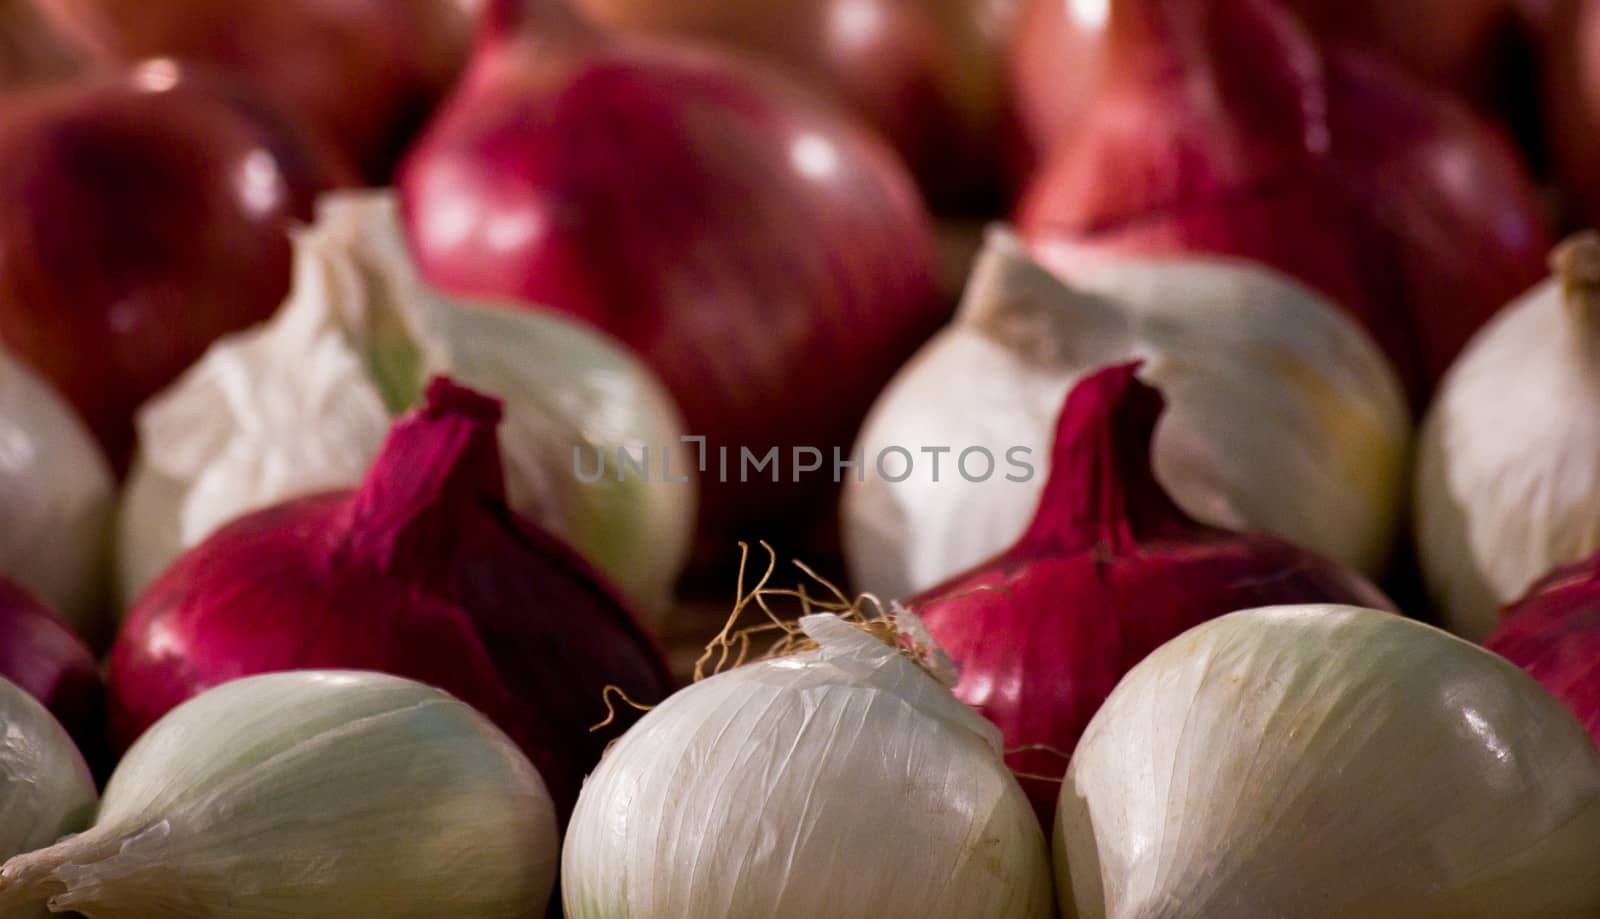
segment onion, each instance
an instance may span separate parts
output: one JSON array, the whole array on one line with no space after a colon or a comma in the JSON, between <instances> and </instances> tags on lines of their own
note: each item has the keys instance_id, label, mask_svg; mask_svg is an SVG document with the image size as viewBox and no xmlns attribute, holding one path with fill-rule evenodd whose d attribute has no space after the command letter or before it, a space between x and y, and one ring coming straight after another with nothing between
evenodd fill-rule
<instances>
[{"instance_id":1,"label":"onion","mask_svg":"<svg viewBox=\"0 0 1600 919\"><path fill-rule=\"evenodd\" d=\"M1001 727L1010 763L1047 826L1059 793L1058 778L1089 719L1123 674L1153 649L1192 626L1238 609L1278 603L1343 602L1388 607L1388 601L1360 576L1271 537L1235 534L1196 524L1173 503L1151 473L1150 449L1164 401L1157 391L1135 380L1136 363L1097 372L1074 386L1061 413L1047 482L1038 509L1022 538L1003 554L906 602L961 670L956 695Z\"/></svg>"},{"instance_id":2,"label":"onion","mask_svg":"<svg viewBox=\"0 0 1600 919\"><path fill-rule=\"evenodd\" d=\"M403 165L400 181L411 241L425 280L456 294L527 300L591 322L632 346L658 372L684 411L691 433L706 437L703 471L717 468L720 449L730 452L729 473L703 490L702 533L718 536L743 520L768 526L784 512L815 513L827 493L827 474L788 475L795 447L844 452L872 397L895 368L940 321L930 229L913 185L890 153L848 122L796 90L711 50L657 41L599 38L555 0L500 0L490 6L484 41L464 83ZM775 448L783 466L738 479L742 449L762 457Z\"/></svg>"},{"instance_id":3,"label":"onion","mask_svg":"<svg viewBox=\"0 0 1600 919\"><path fill-rule=\"evenodd\" d=\"M215 0L145 0L133 5L121 0L37 0L66 31L107 62L122 64L153 56L169 56L203 65L239 79L286 112L300 118L364 168L369 177L383 179L406 142L455 79L466 58L473 21L455 0L231 0L221 9Z\"/></svg>"},{"instance_id":4,"label":"onion","mask_svg":"<svg viewBox=\"0 0 1600 919\"><path fill-rule=\"evenodd\" d=\"M397 423L363 484L357 490L304 498L240 518L185 554L152 585L131 610L109 660L110 715L114 740L124 746L173 707L209 687L241 675L300 668L336 667L392 672L444 688L487 714L523 747L543 775L562 813L570 809L582 778L615 732L589 733L606 713L602 690L613 684L641 703L656 702L668 692L669 680L659 654L609 587L572 550L508 511L494 431L500 412L497 402L436 378L422 406Z\"/></svg>"},{"instance_id":5,"label":"onion","mask_svg":"<svg viewBox=\"0 0 1600 919\"><path fill-rule=\"evenodd\" d=\"M1087 108L1101 82L1105 61L1106 29L1113 0L1020 0L1018 19L1007 54L1008 81L1021 141L1014 165L1016 173L1027 177L1045 160L1057 138L1066 133Z\"/></svg>"},{"instance_id":6,"label":"onion","mask_svg":"<svg viewBox=\"0 0 1600 919\"><path fill-rule=\"evenodd\" d=\"M96 799L95 786L88 769L68 735L38 701L6 679L0 677L0 861L52 843L64 835L82 829L92 817ZM44 913L18 904L0 888L0 914L12 919L31 919Z\"/></svg>"},{"instance_id":7,"label":"onion","mask_svg":"<svg viewBox=\"0 0 1600 919\"><path fill-rule=\"evenodd\" d=\"M1038 465L1047 458L1064 397L1075 382L1109 363L1143 359L1142 377L1162 390L1172 407L1155 438L1155 474L1180 507L1196 520L1230 529L1268 532L1375 577L1385 566L1403 496L1410 431L1400 385L1376 345L1329 302L1280 274L1244 263L1210 258L1119 260L1082 273L1069 287L1031 261L1013 238L996 232L975 270L957 319L902 370L881 397L856 444L864 466L847 484L843 510L846 555L856 586L882 597L906 597L992 558L1023 536L1045 486Z\"/></svg>"},{"instance_id":8,"label":"onion","mask_svg":"<svg viewBox=\"0 0 1600 919\"><path fill-rule=\"evenodd\" d=\"M1377 52L1421 78L1480 96L1493 90L1493 82L1502 75L1496 72L1498 53L1516 19L1512 0L1408 0L1398 3L1388 0L1292 0L1287 4L1302 16L1316 34Z\"/></svg>"},{"instance_id":9,"label":"onion","mask_svg":"<svg viewBox=\"0 0 1600 919\"><path fill-rule=\"evenodd\" d=\"M989 204L998 197L1008 125L1002 51L1012 29L1016 0L745 0L579 0L575 5L600 25L624 29L671 32L717 41L778 62L819 90L840 99L888 138L908 163L935 205L943 209L971 209Z\"/></svg>"},{"instance_id":10,"label":"onion","mask_svg":"<svg viewBox=\"0 0 1600 919\"><path fill-rule=\"evenodd\" d=\"M175 377L218 335L268 317L287 291L289 275L288 221L309 215L312 194L334 175L323 172L297 142L223 98L232 92L191 77L170 61L155 61L127 73L11 97L0 115L0 242L0 337L58 387L83 415L117 465L124 464L132 439L131 414L145 398Z\"/></svg>"},{"instance_id":11,"label":"onion","mask_svg":"<svg viewBox=\"0 0 1600 919\"><path fill-rule=\"evenodd\" d=\"M559 843L552 802L537 772L506 737L478 713L443 693L404 679L372 673L312 671L250 677L213 689L173 711L130 751L108 783L93 826L48 848L15 857L0 867L0 899L47 901L52 912L80 911L98 919L251 919L323 916L435 919L439 917L537 917L551 896Z\"/></svg>"},{"instance_id":12,"label":"onion","mask_svg":"<svg viewBox=\"0 0 1600 919\"><path fill-rule=\"evenodd\" d=\"M83 69L87 51L56 30L50 21L43 17L37 7L37 0L0 0L0 93L61 80L74 75Z\"/></svg>"},{"instance_id":13,"label":"onion","mask_svg":"<svg viewBox=\"0 0 1600 919\"><path fill-rule=\"evenodd\" d=\"M1542 17L1549 22L1543 32L1543 114L1546 139L1564 191L1572 197L1571 205L1586 224L1600 223L1600 3L1583 0L1554 0Z\"/></svg>"},{"instance_id":14,"label":"onion","mask_svg":"<svg viewBox=\"0 0 1600 919\"><path fill-rule=\"evenodd\" d=\"M1527 594L1503 611L1501 624L1485 643L1487 648L1504 656L1527 671L1573 711L1596 742L1600 744L1600 588L1600 554L1557 570L1535 583Z\"/></svg>"},{"instance_id":15,"label":"onion","mask_svg":"<svg viewBox=\"0 0 1600 919\"><path fill-rule=\"evenodd\" d=\"M1436 380L1465 341L1499 306L1537 280L1549 237L1531 181L1507 141L1464 106L1352 52L1325 52L1284 12L1264 0L1155 0L1111 5L1107 82L1030 187L1019 209L1022 232L1050 266L1069 273L1088 263L1118 256L1202 252L1253 259L1286 272L1339 301L1375 335L1418 395Z\"/></svg>"},{"instance_id":16,"label":"onion","mask_svg":"<svg viewBox=\"0 0 1600 919\"><path fill-rule=\"evenodd\" d=\"M1600 234L1587 233L1566 242L1551 258L1556 276L1508 306L1473 342L1444 380L1422 428L1414 498L1416 549L1428 590L1447 628L1474 641L1486 637L1496 626L1498 610L1555 567L1579 560L1600 549L1600 421L1589 408L1600 398L1596 344L1600 339Z\"/></svg>"},{"instance_id":17,"label":"onion","mask_svg":"<svg viewBox=\"0 0 1600 919\"><path fill-rule=\"evenodd\" d=\"M895 916L929 919L1045 919L1052 914L1046 843L1020 789L1003 764L998 731L949 694L951 668L910 615L860 625L831 614L811 614L799 621L811 649L719 673L671 696L624 735L585 784L564 845L562 883L568 919L644 916L874 919Z\"/></svg>"},{"instance_id":18,"label":"onion","mask_svg":"<svg viewBox=\"0 0 1600 919\"><path fill-rule=\"evenodd\" d=\"M1074 755L1060 801L1055 852L1059 896L1068 915L1114 919L1159 916L1359 916L1368 919L1538 919L1600 914L1600 874L1594 870L1596 839L1600 839L1600 755L1576 720L1531 678L1495 655L1420 623L1374 610L1312 604L1237 612L1192 629L1152 653L1120 682L1090 724Z\"/></svg>"},{"instance_id":19,"label":"onion","mask_svg":"<svg viewBox=\"0 0 1600 919\"><path fill-rule=\"evenodd\" d=\"M96 645L109 638L104 606L106 530L112 510L114 485L108 463L80 419L51 387L4 350L0 348L0 445L0 512L7 524L0 531L0 573L18 581L59 611L77 633Z\"/></svg>"},{"instance_id":20,"label":"onion","mask_svg":"<svg viewBox=\"0 0 1600 919\"><path fill-rule=\"evenodd\" d=\"M66 728L84 753L95 753L103 744L103 692L96 660L89 649L54 612L16 584L0 577L0 676L34 697Z\"/></svg>"},{"instance_id":21,"label":"onion","mask_svg":"<svg viewBox=\"0 0 1600 919\"><path fill-rule=\"evenodd\" d=\"M445 374L505 400L508 418L500 435L511 507L571 544L651 614L663 613L692 543L695 491L691 458L663 471L663 446L680 444L684 425L663 386L637 358L591 328L549 311L502 309L441 297L422 284L406 251L395 197L386 190L326 194L319 202L317 223L296 233L293 293L270 323L222 338L172 386L149 401L139 413L140 455L130 476L120 522L119 569L126 604L181 553L233 518L289 498L357 484L380 449L392 417L419 401L429 375ZM619 469L623 452L647 471Z\"/></svg>"}]
</instances>

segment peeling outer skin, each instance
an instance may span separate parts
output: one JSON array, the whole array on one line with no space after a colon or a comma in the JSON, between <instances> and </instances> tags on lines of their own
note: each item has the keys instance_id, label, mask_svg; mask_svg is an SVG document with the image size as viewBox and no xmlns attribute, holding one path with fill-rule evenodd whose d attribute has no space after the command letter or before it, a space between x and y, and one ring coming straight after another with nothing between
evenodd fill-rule
<instances>
[{"instance_id":1,"label":"peeling outer skin","mask_svg":"<svg viewBox=\"0 0 1600 919\"><path fill-rule=\"evenodd\" d=\"M598 919L622 915L721 917L855 917L876 919L1047 918L1052 911L1043 839L1025 797L1001 761L998 732L911 660L877 638L829 614L800 620L819 649L732 669L682 690L650 713L611 749L586 784L567 837L563 871L564 904L571 919Z\"/></svg>"}]
</instances>

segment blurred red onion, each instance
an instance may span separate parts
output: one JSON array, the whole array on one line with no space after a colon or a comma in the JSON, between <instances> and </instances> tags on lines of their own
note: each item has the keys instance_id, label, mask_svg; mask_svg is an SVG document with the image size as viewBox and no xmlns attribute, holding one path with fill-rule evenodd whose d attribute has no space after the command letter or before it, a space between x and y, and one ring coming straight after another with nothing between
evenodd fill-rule
<instances>
[{"instance_id":1,"label":"blurred red onion","mask_svg":"<svg viewBox=\"0 0 1600 919\"><path fill-rule=\"evenodd\" d=\"M465 62L472 26L467 5L459 0L145 0L37 0L69 34L74 35L103 60L119 65L154 56L168 56L202 65L238 79L289 114L319 132L375 179L383 179L408 140L447 90Z\"/></svg>"},{"instance_id":2,"label":"blurred red onion","mask_svg":"<svg viewBox=\"0 0 1600 919\"><path fill-rule=\"evenodd\" d=\"M1544 132L1563 190L1569 195L1576 222L1589 227L1600 224L1600 3L1593 0L1554 0L1545 12L1547 20L1543 34L1544 86Z\"/></svg>"},{"instance_id":3,"label":"blurred red onion","mask_svg":"<svg viewBox=\"0 0 1600 919\"><path fill-rule=\"evenodd\" d=\"M582 777L634 713L624 707L614 729L590 733L606 714L604 687L614 684L639 703L656 703L672 688L657 648L601 576L568 547L515 515L507 508L496 432L500 403L438 378L429 387L425 405L398 421L364 482L357 490L295 500L240 518L186 553L134 603L109 660L112 739L122 749L171 708L213 685L244 675L303 668L372 669L409 677L449 691L487 714L530 755L564 814L575 800Z\"/></svg>"},{"instance_id":4,"label":"blurred red onion","mask_svg":"<svg viewBox=\"0 0 1600 919\"><path fill-rule=\"evenodd\" d=\"M691 432L708 438L701 532L721 537L734 522L822 510L831 469L791 481L791 447L815 447L829 465L836 446L847 459L850 441L872 398L896 368L947 315L936 294L930 226L912 183L892 153L837 113L779 79L709 49L655 39L601 37L556 0L498 0L487 9L486 33L465 81L401 168L400 184L411 240L424 275L437 286L466 296L521 299L582 318L622 339L654 366L682 406ZM740 483L741 448L759 457L778 447L782 472L758 471ZM728 475L718 475L718 447L729 450ZM680 447L675 462L694 462L695 448Z\"/></svg>"},{"instance_id":5,"label":"blurred red onion","mask_svg":"<svg viewBox=\"0 0 1600 919\"><path fill-rule=\"evenodd\" d=\"M0 675L34 697L60 721L88 758L102 746L103 688L94 658L89 649L55 613L46 607L26 590L7 579L0 578Z\"/></svg>"},{"instance_id":6,"label":"blurred red onion","mask_svg":"<svg viewBox=\"0 0 1600 919\"><path fill-rule=\"evenodd\" d=\"M1525 596L1502 611L1502 625L1484 644L1523 668L1572 709L1596 741L1600 744L1600 554L1581 562L1559 569L1532 586Z\"/></svg>"},{"instance_id":7,"label":"blurred red onion","mask_svg":"<svg viewBox=\"0 0 1600 919\"><path fill-rule=\"evenodd\" d=\"M0 0L0 93L65 79L80 72L87 63L87 51L61 32L39 12L36 0Z\"/></svg>"},{"instance_id":8,"label":"blurred red onion","mask_svg":"<svg viewBox=\"0 0 1600 919\"><path fill-rule=\"evenodd\" d=\"M1320 38L1331 39L1375 52L1423 79L1477 96L1493 91L1498 55L1517 15L1511 0L1288 0L1288 5L1301 15Z\"/></svg>"},{"instance_id":9,"label":"blurred red onion","mask_svg":"<svg viewBox=\"0 0 1600 919\"><path fill-rule=\"evenodd\" d=\"M142 401L185 369L215 337L270 316L288 291L291 249L285 231L291 220L309 218L313 194L341 175L283 127L246 106L231 87L198 79L170 61L154 61L123 74L17 94L0 111L0 299L0 339L53 383L85 418L117 466L125 464L132 440L131 415Z\"/></svg>"},{"instance_id":10,"label":"blurred red onion","mask_svg":"<svg viewBox=\"0 0 1600 919\"><path fill-rule=\"evenodd\" d=\"M1550 236L1531 179L1506 140L1465 106L1367 57L1318 47L1294 18L1267 0L1153 0L1111 3L1106 82L1036 179L1022 203L1019 220L1025 235L1047 264L1069 274L1076 265L1120 254L1207 254L1248 258L1275 267L1337 299L1374 334L1418 394L1440 376L1466 340L1497 308L1541 278Z\"/></svg>"},{"instance_id":11,"label":"blurred red onion","mask_svg":"<svg viewBox=\"0 0 1600 919\"><path fill-rule=\"evenodd\" d=\"M1046 826L1051 826L1060 785L1038 776L1061 776L1084 728L1123 674L1157 647L1197 624L1236 610L1269 605L1322 602L1391 609L1389 602L1358 574L1270 536L1237 534L1196 523L1180 510L1154 478L1150 447L1164 402L1158 391L1135 379L1136 363L1109 368L1083 379L1069 394L1060 415L1047 483L1031 525L1018 542L1001 555L906 602L961 669L956 694L1001 727L1013 766Z\"/></svg>"},{"instance_id":12,"label":"blurred red onion","mask_svg":"<svg viewBox=\"0 0 1600 919\"><path fill-rule=\"evenodd\" d=\"M1000 198L1003 152L1009 129L1002 54L1013 23L1018 0L639 0L579 0L577 7L601 26L671 32L717 41L776 61L820 90L842 100L890 140L912 168L932 202L942 210L971 210L993 205Z\"/></svg>"}]
</instances>

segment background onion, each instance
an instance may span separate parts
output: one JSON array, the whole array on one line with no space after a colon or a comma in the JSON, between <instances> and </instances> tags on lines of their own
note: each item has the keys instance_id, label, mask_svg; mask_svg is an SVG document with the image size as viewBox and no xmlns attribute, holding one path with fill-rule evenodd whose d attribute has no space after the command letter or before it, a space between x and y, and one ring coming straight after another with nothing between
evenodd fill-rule
<instances>
[{"instance_id":1,"label":"background onion","mask_svg":"<svg viewBox=\"0 0 1600 919\"><path fill-rule=\"evenodd\" d=\"M1018 0L591 0L578 0L578 7L603 26L661 31L700 37L745 50L781 64L813 86L841 100L884 135L905 158L936 208L962 210L995 205L1002 189L1002 162L1010 125L1007 109L1002 50L1011 31Z\"/></svg>"},{"instance_id":2,"label":"background onion","mask_svg":"<svg viewBox=\"0 0 1600 919\"><path fill-rule=\"evenodd\" d=\"M765 532L787 513L813 514L822 506L827 474L776 483L763 471L741 484L737 464L746 447L758 457L776 446L787 477L793 447L843 451L878 387L943 317L935 287L930 227L914 186L892 154L853 123L790 85L714 51L684 44L600 37L556 0L500 0L489 7L484 39L466 79L404 163L399 181L413 248L425 279L447 292L541 303L588 321L626 341L656 369L683 409L691 434L704 435L710 449L701 531L721 535L738 521L760 520ZM717 476L717 449L730 450L729 476ZM694 461L693 448L682 448L677 457Z\"/></svg>"},{"instance_id":3,"label":"background onion","mask_svg":"<svg viewBox=\"0 0 1600 919\"><path fill-rule=\"evenodd\" d=\"M36 0L0 0L0 93L67 78L80 71L86 65L87 51L59 31L38 9Z\"/></svg>"},{"instance_id":4,"label":"background onion","mask_svg":"<svg viewBox=\"0 0 1600 919\"><path fill-rule=\"evenodd\" d=\"M1234 534L1195 523L1173 503L1154 477L1150 452L1164 402L1158 392L1135 379L1136 363L1091 374L1073 388L1060 414L1046 486L1024 537L999 556L905 601L961 670L955 693L1001 728L1011 765L1046 826L1050 826L1061 785L1040 777L1060 777L1084 727L1123 674L1153 649L1196 624L1241 609L1278 603L1333 602L1389 607L1388 601L1357 574L1269 536Z\"/></svg>"},{"instance_id":5,"label":"background onion","mask_svg":"<svg viewBox=\"0 0 1600 919\"><path fill-rule=\"evenodd\" d=\"M52 388L5 350L0 348L0 445L0 515L6 522L0 533L0 573L31 589L63 615L75 632L97 646L108 640L106 574L108 526L112 510L114 484L107 461L80 419Z\"/></svg>"},{"instance_id":6,"label":"background onion","mask_svg":"<svg viewBox=\"0 0 1600 919\"><path fill-rule=\"evenodd\" d=\"M131 414L147 396L171 380L218 335L270 316L287 291L291 253L285 230L291 219L309 217L312 195L336 176L279 125L267 124L230 100L232 90L190 75L170 61L155 61L129 72L10 97L0 115L0 289L0 338L53 382L83 415L119 468L126 460L133 436Z\"/></svg>"},{"instance_id":7,"label":"background onion","mask_svg":"<svg viewBox=\"0 0 1600 919\"><path fill-rule=\"evenodd\" d=\"M573 550L512 514L507 507L495 430L500 404L437 378L422 406L399 421L359 489L305 498L244 516L186 553L146 591L130 612L108 663L113 740L124 748L167 711L201 691L241 675L304 668L346 668L391 672L445 689L488 715L528 753L564 815L573 805L582 777L630 718L603 732L589 732L606 715L603 688L613 684L645 705L663 698L671 685L657 651L617 596Z\"/></svg>"},{"instance_id":8,"label":"background onion","mask_svg":"<svg viewBox=\"0 0 1600 919\"><path fill-rule=\"evenodd\" d=\"M151 56L167 56L209 68L240 81L326 138L378 180L386 175L403 146L447 89L465 62L473 22L457 0L167 0L37 0L63 29L91 49L99 59L118 66Z\"/></svg>"},{"instance_id":9,"label":"background onion","mask_svg":"<svg viewBox=\"0 0 1600 919\"><path fill-rule=\"evenodd\" d=\"M96 761L103 748L103 690L94 655L56 614L18 585L0 577L0 676L37 699L69 732L87 758Z\"/></svg>"},{"instance_id":10,"label":"background onion","mask_svg":"<svg viewBox=\"0 0 1600 919\"><path fill-rule=\"evenodd\" d=\"M1508 142L1464 105L1369 58L1318 46L1294 18L1265 0L1157 0L1111 5L1107 81L1030 187L1020 208L1020 229L1049 265L1070 273L1087 262L1131 254L1205 252L1249 258L1285 271L1336 299L1372 331L1418 394L1437 378L1466 340L1500 305L1539 279L1549 236L1531 181Z\"/></svg>"},{"instance_id":11,"label":"background onion","mask_svg":"<svg viewBox=\"0 0 1600 919\"><path fill-rule=\"evenodd\" d=\"M1578 224L1589 225L1600 224L1600 3L1583 0L1553 0L1544 11L1545 24L1542 32L1544 88L1543 100L1545 136Z\"/></svg>"}]
</instances>

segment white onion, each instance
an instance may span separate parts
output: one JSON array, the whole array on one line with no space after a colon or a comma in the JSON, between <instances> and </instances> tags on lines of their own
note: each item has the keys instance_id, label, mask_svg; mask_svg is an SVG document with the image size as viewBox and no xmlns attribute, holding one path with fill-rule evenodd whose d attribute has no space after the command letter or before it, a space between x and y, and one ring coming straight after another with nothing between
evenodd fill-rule
<instances>
[{"instance_id":1,"label":"white onion","mask_svg":"<svg viewBox=\"0 0 1600 919\"><path fill-rule=\"evenodd\" d=\"M50 844L64 835L82 829L91 817L96 798L95 786L82 757L65 730L39 702L5 678L0 678L0 860ZM0 915L11 915L4 910L4 901L0 899Z\"/></svg>"},{"instance_id":2,"label":"white onion","mask_svg":"<svg viewBox=\"0 0 1600 919\"><path fill-rule=\"evenodd\" d=\"M113 508L113 479L106 458L78 416L45 381L7 352L0 351L0 517L0 572L32 589L90 643L104 638L105 564L109 521Z\"/></svg>"},{"instance_id":3,"label":"white onion","mask_svg":"<svg viewBox=\"0 0 1600 919\"><path fill-rule=\"evenodd\" d=\"M671 397L648 369L610 339L553 313L521 307L487 307L440 296L422 285L404 248L394 197L388 191L333 194L321 201L317 223L295 236L296 278L290 298L270 324L223 339L192 369L142 410L138 422L141 455L130 480L121 523L119 566L125 605L178 554L240 514L298 495L355 486L380 447L393 415L417 400L426 377L441 373L505 401L501 441L512 507L568 541L649 611L660 611L689 552L696 495L693 481L668 481L660 466L663 448L678 447L673 477L692 474L693 450L679 443L685 429ZM638 460L647 448L651 469L618 482L618 449ZM595 470L599 453L607 456L606 475L591 483L579 478Z\"/></svg>"},{"instance_id":4,"label":"white onion","mask_svg":"<svg viewBox=\"0 0 1600 919\"><path fill-rule=\"evenodd\" d=\"M992 231L956 320L920 352L881 396L858 439L865 481L848 480L844 508L847 557L858 587L886 597L904 597L990 558L1016 540L1032 515L1044 482L1051 433L1064 396L1071 386L1096 368L1141 358L1141 378L1163 390L1170 405L1154 446L1157 477L1184 510L1204 523L1277 535L1372 575L1381 572L1393 539L1410 433L1401 387L1384 357L1365 332L1320 296L1275 272L1236 261L1208 258L1117 261L1086 271L1068 286L1031 261L1010 235ZM997 471L985 482L971 483L956 468L963 450L982 447L996 459ZM899 483L888 480L905 469L902 455L877 463L897 447L916 456L911 475ZM1006 480L1027 475L1005 458L1014 450L1025 449L1033 474L1024 482ZM926 448L948 448L937 482ZM975 453L967 471L978 478L985 466Z\"/></svg>"},{"instance_id":5,"label":"white onion","mask_svg":"<svg viewBox=\"0 0 1600 919\"><path fill-rule=\"evenodd\" d=\"M800 622L817 649L730 670L684 689L647 714L611 749L584 787L566 837L562 881L568 919L608 919L619 916L792 919L804 918L1029 919L1051 915L1049 871L1043 836L1027 800L1002 760L999 731L953 697L946 685L881 639L833 615L810 615ZM950 678L948 659L933 669ZM909 615L896 624L920 630Z\"/></svg>"},{"instance_id":6,"label":"white onion","mask_svg":"<svg viewBox=\"0 0 1600 919\"><path fill-rule=\"evenodd\" d=\"M1564 706L1510 662L1437 629L1392 614L1341 606L1288 606L1237 612L1193 629L1155 651L1125 677L1096 715L1075 751L1058 812L1055 850L1059 896L1069 917L1123 919L1307 916L1376 919L1530 919L1600 915L1600 753Z\"/></svg>"},{"instance_id":7,"label":"white onion","mask_svg":"<svg viewBox=\"0 0 1600 919\"><path fill-rule=\"evenodd\" d=\"M1600 308L1600 235L1586 234L1564 244L1552 259L1557 275L1506 307L1472 341L1445 377L1422 427L1415 494L1417 554L1430 592L1446 626L1462 636L1479 641L1495 630L1498 610L1555 567L1584 558L1600 549Z\"/></svg>"},{"instance_id":8,"label":"white onion","mask_svg":"<svg viewBox=\"0 0 1600 919\"><path fill-rule=\"evenodd\" d=\"M131 748L108 783L93 827L54 846L15 858L0 867L0 892L46 899L54 912L76 910L99 919L250 919L317 916L520 919L541 914L554 886L558 843L554 806L539 775L515 745L472 708L443 693L405 679L372 673L300 671L245 678L217 687L171 711Z\"/></svg>"}]
</instances>

